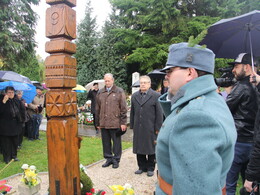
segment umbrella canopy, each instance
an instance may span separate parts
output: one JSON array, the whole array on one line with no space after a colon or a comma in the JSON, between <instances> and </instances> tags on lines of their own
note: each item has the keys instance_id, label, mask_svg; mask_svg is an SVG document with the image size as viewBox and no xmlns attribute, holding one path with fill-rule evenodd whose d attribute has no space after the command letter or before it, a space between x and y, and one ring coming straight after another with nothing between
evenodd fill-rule
<instances>
[{"instance_id":1,"label":"umbrella canopy","mask_svg":"<svg viewBox=\"0 0 260 195\"><path fill-rule=\"evenodd\" d=\"M86 85L85 86L86 90L88 91L92 88L94 83L98 83L98 85L99 89L103 88L105 86L105 82L102 78L101 80L94 80Z\"/></svg>"},{"instance_id":2,"label":"umbrella canopy","mask_svg":"<svg viewBox=\"0 0 260 195\"><path fill-rule=\"evenodd\" d=\"M75 87L72 89L73 91L82 93L86 92L86 89L81 85L77 84L76 87Z\"/></svg>"},{"instance_id":3,"label":"umbrella canopy","mask_svg":"<svg viewBox=\"0 0 260 195\"><path fill-rule=\"evenodd\" d=\"M160 69L156 69L152 71L147 74L150 78L160 79L164 79L166 74L164 72L160 72Z\"/></svg>"},{"instance_id":4,"label":"umbrella canopy","mask_svg":"<svg viewBox=\"0 0 260 195\"><path fill-rule=\"evenodd\" d=\"M205 37L200 44L204 44L215 53L217 58L235 58L241 53L251 53L255 56L260 56L260 11L255 10L246 14L239 16L227 19L222 19L208 28L208 33Z\"/></svg>"},{"instance_id":5,"label":"umbrella canopy","mask_svg":"<svg viewBox=\"0 0 260 195\"><path fill-rule=\"evenodd\" d=\"M35 86L31 84L18 82L14 81L7 81L5 82L0 82L0 90L4 90L7 86L11 86L14 87L15 90L18 90L23 91L23 97L22 95L23 99L27 102L25 103L31 103L33 100L36 94L36 88Z\"/></svg>"},{"instance_id":6,"label":"umbrella canopy","mask_svg":"<svg viewBox=\"0 0 260 195\"><path fill-rule=\"evenodd\" d=\"M15 81L19 82L32 84L29 78L24 76L12 71L0 71L0 79L2 80L6 80Z\"/></svg>"}]
</instances>

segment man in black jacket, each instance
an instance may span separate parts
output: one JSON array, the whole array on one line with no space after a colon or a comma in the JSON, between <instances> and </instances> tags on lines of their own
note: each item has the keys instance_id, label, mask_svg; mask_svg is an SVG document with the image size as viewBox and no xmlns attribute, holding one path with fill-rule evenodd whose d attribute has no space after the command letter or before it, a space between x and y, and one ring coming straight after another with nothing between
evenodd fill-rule
<instances>
[{"instance_id":1,"label":"man in black jacket","mask_svg":"<svg viewBox=\"0 0 260 195\"><path fill-rule=\"evenodd\" d=\"M245 181L244 186L248 192L251 192L252 190L252 186L253 182L258 181L256 182L260 183L260 107L258 107L258 110L255 122L255 126L254 143L254 147L251 153L250 160L248 164L245 176L246 180ZM258 106L260 103L260 75L256 75L256 81L258 97Z\"/></svg>"},{"instance_id":2,"label":"man in black jacket","mask_svg":"<svg viewBox=\"0 0 260 195\"><path fill-rule=\"evenodd\" d=\"M93 122L96 130L96 134L98 134L98 130L96 125L95 116L95 112L96 96L97 95L99 88L98 83L94 83L93 86L93 87L89 92L87 98L87 99L91 100L91 113L93 116Z\"/></svg>"},{"instance_id":3,"label":"man in black jacket","mask_svg":"<svg viewBox=\"0 0 260 195\"><path fill-rule=\"evenodd\" d=\"M244 171L246 171L241 169L246 166L249 160L253 144L254 131L254 127L257 110L258 105L257 104L256 94L255 90L250 82L250 75L253 73L251 65L251 54L241 53L234 62L228 64L234 65L232 71L237 81L230 93L227 97L226 102L233 116L235 123L237 131L237 141L235 147L235 154L233 162L231 167L227 175L226 185L227 189L227 195L235 195L236 191L236 187L240 171L242 176L244 176Z\"/></svg>"}]
</instances>

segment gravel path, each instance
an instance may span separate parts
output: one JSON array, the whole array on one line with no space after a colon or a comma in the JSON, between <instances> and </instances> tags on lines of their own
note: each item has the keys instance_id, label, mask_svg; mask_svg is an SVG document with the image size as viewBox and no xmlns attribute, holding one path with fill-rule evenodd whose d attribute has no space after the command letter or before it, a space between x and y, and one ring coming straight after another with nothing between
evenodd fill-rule
<instances>
[{"instance_id":1,"label":"gravel path","mask_svg":"<svg viewBox=\"0 0 260 195\"><path fill-rule=\"evenodd\" d=\"M107 185L123 185L127 183L131 184L134 188L136 195L153 195L154 189L155 191L156 176L150 177L147 176L146 173L139 175L133 173L138 169L137 165L136 156L132 152L132 147L123 152L119 168L117 169L113 169L112 166L105 168L100 167L106 161L102 160L91 165L87 166L87 172L94 184L94 189L102 189L106 191L108 195L112 195L113 194ZM46 195L48 187L48 173L40 173L39 175L42 181L40 195ZM8 179L8 184L13 185L12 193L18 195L17 188L21 178L21 176L15 176Z\"/></svg>"}]
</instances>

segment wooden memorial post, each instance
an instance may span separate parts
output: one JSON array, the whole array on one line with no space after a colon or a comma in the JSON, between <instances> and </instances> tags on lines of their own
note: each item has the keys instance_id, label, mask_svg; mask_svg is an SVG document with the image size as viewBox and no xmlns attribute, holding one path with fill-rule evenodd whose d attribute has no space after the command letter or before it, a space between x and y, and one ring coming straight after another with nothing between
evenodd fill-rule
<instances>
[{"instance_id":1,"label":"wooden memorial post","mask_svg":"<svg viewBox=\"0 0 260 195\"><path fill-rule=\"evenodd\" d=\"M49 179L50 195L80 195L79 156L79 151L80 139L78 138L77 117L77 105L76 92L72 92L72 88L76 86L76 59L70 55L76 53L76 45L70 41L76 38L76 11L71 8L76 6L76 0L46 0L47 4L52 5L46 11L46 37L50 38L50 41L45 44L45 49L50 55L45 59L46 77L46 86L51 89L46 94L46 113L50 118L47 124L48 157Z\"/></svg>"}]
</instances>

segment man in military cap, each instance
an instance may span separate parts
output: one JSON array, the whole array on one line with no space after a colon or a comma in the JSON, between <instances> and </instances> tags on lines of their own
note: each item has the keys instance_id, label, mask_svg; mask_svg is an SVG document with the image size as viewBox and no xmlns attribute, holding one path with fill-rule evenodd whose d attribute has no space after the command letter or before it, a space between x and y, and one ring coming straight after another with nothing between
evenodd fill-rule
<instances>
[{"instance_id":1,"label":"man in military cap","mask_svg":"<svg viewBox=\"0 0 260 195\"><path fill-rule=\"evenodd\" d=\"M234 154L234 147L236 139L236 131L233 118L224 100L216 91L217 87L215 84L213 76L214 68L214 53L210 50L197 45L190 47L187 42L170 45L168 58L166 66L162 71L166 72L166 77L169 81L169 87L168 92L160 97L159 100L166 116L166 118L158 136L156 150L156 157L159 171L158 180L158 184L156 188L156 194L162 195L167 194L181 195L185 194L202 195L219 195L225 192L225 185L226 175L231 165Z\"/></svg>"}]
</instances>

